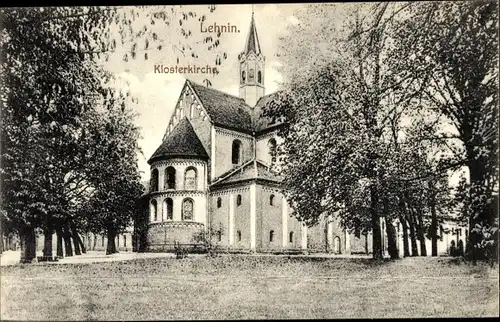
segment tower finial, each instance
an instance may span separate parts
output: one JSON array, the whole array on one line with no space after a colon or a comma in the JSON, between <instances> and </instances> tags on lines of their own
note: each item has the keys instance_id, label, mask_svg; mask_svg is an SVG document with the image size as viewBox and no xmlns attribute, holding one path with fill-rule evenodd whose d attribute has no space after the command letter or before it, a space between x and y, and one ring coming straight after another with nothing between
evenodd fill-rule
<instances>
[{"instance_id":1,"label":"tower finial","mask_svg":"<svg viewBox=\"0 0 500 322\"><path fill-rule=\"evenodd\" d=\"M252 4L252 17L254 14L254 4Z\"/></svg>"}]
</instances>

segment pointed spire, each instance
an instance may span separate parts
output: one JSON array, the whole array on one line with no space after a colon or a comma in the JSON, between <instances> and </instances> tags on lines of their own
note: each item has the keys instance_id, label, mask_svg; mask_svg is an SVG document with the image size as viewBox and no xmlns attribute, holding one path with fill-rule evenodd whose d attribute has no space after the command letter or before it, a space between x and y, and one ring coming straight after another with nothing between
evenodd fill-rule
<instances>
[{"instance_id":1,"label":"pointed spire","mask_svg":"<svg viewBox=\"0 0 500 322\"><path fill-rule=\"evenodd\" d=\"M253 51L257 55L261 53L260 45L255 24L253 6L252 7L252 14L250 28L247 39L244 52L246 54L250 53L250 51Z\"/></svg>"}]
</instances>

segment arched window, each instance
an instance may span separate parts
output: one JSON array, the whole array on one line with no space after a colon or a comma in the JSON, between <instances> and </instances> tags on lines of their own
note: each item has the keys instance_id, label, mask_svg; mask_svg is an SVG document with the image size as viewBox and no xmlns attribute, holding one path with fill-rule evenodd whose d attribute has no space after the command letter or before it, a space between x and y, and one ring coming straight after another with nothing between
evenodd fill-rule
<instances>
[{"instance_id":1,"label":"arched window","mask_svg":"<svg viewBox=\"0 0 500 322\"><path fill-rule=\"evenodd\" d=\"M241 141L237 140L234 140L232 144L232 164L234 165L238 165L241 163L242 147Z\"/></svg>"},{"instance_id":2,"label":"arched window","mask_svg":"<svg viewBox=\"0 0 500 322\"><path fill-rule=\"evenodd\" d=\"M339 243L341 243L340 239L337 235L335 238L334 236L333 245L333 249L335 254L340 254L341 252L341 246L340 248L341 244Z\"/></svg>"},{"instance_id":3,"label":"arched window","mask_svg":"<svg viewBox=\"0 0 500 322\"><path fill-rule=\"evenodd\" d=\"M292 230L290 233L289 231L289 243L293 243L293 240L294 234Z\"/></svg>"},{"instance_id":4,"label":"arched window","mask_svg":"<svg viewBox=\"0 0 500 322\"><path fill-rule=\"evenodd\" d=\"M249 82L253 82L254 80L254 71L255 70L251 69L250 68L248 76L249 80Z\"/></svg>"},{"instance_id":5,"label":"arched window","mask_svg":"<svg viewBox=\"0 0 500 322\"><path fill-rule=\"evenodd\" d=\"M102 235L102 247L104 247L105 239L104 235L103 237Z\"/></svg>"},{"instance_id":6,"label":"arched window","mask_svg":"<svg viewBox=\"0 0 500 322\"><path fill-rule=\"evenodd\" d=\"M182 220L193 220L193 210L194 206L193 201L192 199L186 199L183 201L182 208Z\"/></svg>"},{"instance_id":7,"label":"arched window","mask_svg":"<svg viewBox=\"0 0 500 322\"><path fill-rule=\"evenodd\" d=\"M241 195L237 195L237 201L236 199L237 206L240 206L242 202L242 197Z\"/></svg>"},{"instance_id":8,"label":"arched window","mask_svg":"<svg viewBox=\"0 0 500 322\"><path fill-rule=\"evenodd\" d=\"M196 169L192 167L188 168L187 168L185 172L184 187L185 190L196 190L197 176Z\"/></svg>"},{"instance_id":9,"label":"arched window","mask_svg":"<svg viewBox=\"0 0 500 322\"><path fill-rule=\"evenodd\" d=\"M272 206L274 206L275 196L276 195L272 194L270 195L269 204Z\"/></svg>"},{"instance_id":10,"label":"arched window","mask_svg":"<svg viewBox=\"0 0 500 322\"><path fill-rule=\"evenodd\" d=\"M276 148L277 144L275 139L273 138L272 138L268 141L268 145L269 153L271 157L271 164L274 164L276 161L276 153L277 155Z\"/></svg>"},{"instance_id":11,"label":"arched window","mask_svg":"<svg viewBox=\"0 0 500 322\"><path fill-rule=\"evenodd\" d=\"M158 171L157 169L153 169L151 173L151 181L150 179L151 192L155 192L159 190L158 185Z\"/></svg>"},{"instance_id":12,"label":"arched window","mask_svg":"<svg viewBox=\"0 0 500 322\"><path fill-rule=\"evenodd\" d=\"M163 218L165 218L167 220L173 220L173 200L170 198L166 198L163 202Z\"/></svg>"},{"instance_id":13,"label":"arched window","mask_svg":"<svg viewBox=\"0 0 500 322\"><path fill-rule=\"evenodd\" d=\"M258 83L260 83L258 84L262 83L262 75L260 69L257 74Z\"/></svg>"},{"instance_id":14,"label":"arched window","mask_svg":"<svg viewBox=\"0 0 500 322\"><path fill-rule=\"evenodd\" d=\"M218 232L217 230L218 241L220 242L222 239L222 233L220 229Z\"/></svg>"},{"instance_id":15,"label":"arched window","mask_svg":"<svg viewBox=\"0 0 500 322\"><path fill-rule=\"evenodd\" d=\"M152 222L153 221L157 221L157 204L156 200L153 199L151 202L150 213Z\"/></svg>"},{"instance_id":16,"label":"arched window","mask_svg":"<svg viewBox=\"0 0 500 322\"><path fill-rule=\"evenodd\" d=\"M124 245L125 249L127 246L127 240L126 235L123 235Z\"/></svg>"},{"instance_id":17,"label":"arched window","mask_svg":"<svg viewBox=\"0 0 500 322\"><path fill-rule=\"evenodd\" d=\"M221 208L222 202L221 197L218 197L217 202L217 208Z\"/></svg>"},{"instance_id":18,"label":"arched window","mask_svg":"<svg viewBox=\"0 0 500 322\"><path fill-rule=\"evenodd\" d=\"M190 109L190 117L191 119L194 118L195 112L195 105L193 104L191 104Z\"/></svg>"},{"instance_id":19,"label":"arched window","mask_svg":"<svg viewBox=\"0 0 500 322\"><path fill-rule=\"evenodd\" d=\"M170 166L166 168L165 173L165 183L166 189L175 189L176 183L176 171L174 167Z\"/></svg>"},{"instance_id":20,"label":"arched window","mask_svg":"<svg viewBox=\"0 0 500 322\"><path fill-rule=\"evenodd\" d=\"M274 236L274 232L272 229L269 234L269 242L273 242Z\"/></svg>"},{"instance_id":21,"label":"arched window","mask_svg":"<svg viewBox=\"0 0 500 322\"><path fill-rule=\"evenodd\" d=\"M242 84L245 83L246 79L246 75L245 71L242 71L241 78L241 82Z\"/></svg>"},{"instance_id":22,"label":"arched window","mask_svg":"<svg viewBox=\"0 0 500 322\"><path fill-rule=\"evenodd\" d=\"M241 232L239 229L237 232L237 236L238 242L241 242Z\"/></svg>"}]
</instances>

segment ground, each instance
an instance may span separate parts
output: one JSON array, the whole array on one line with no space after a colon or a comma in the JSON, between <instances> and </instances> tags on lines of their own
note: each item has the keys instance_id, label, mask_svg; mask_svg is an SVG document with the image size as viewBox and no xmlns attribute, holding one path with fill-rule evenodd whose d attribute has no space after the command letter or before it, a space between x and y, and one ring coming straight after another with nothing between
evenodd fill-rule
<instances>
[{"instance_id":1,"label":"ground","mask_svg":"<svg viewBox=\"0 0 500 322\"><path fill-rule=\"evenodd\" d=\"M201 255L180 259L167 255L150 257L92 263L40 264L5 266L1 268L1 319L32 320L102 320L233 319L357 318L486 316L498 316L498 267L492 268L482 264L472 266L450 258L408 258L391 262L374 263L368 258L328 258L305 256L266 256L234 255L211 258Z\"/></svg>"}]
</instances>

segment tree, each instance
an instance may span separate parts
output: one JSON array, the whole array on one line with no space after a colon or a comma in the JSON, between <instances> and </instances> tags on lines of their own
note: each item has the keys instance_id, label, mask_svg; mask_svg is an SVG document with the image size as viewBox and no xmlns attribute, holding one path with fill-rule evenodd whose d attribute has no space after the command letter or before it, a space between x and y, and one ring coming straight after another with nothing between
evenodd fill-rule
<instances>
[{"instance_id":1,"label":"tree","mask_svg":"<svg viewBox=\"0 0 500 322\"><path fill-rule=\"evenodd\" d=\"M137 160L139 129L133 125L133 115L122 101L116 99L115 104L106 106L102 111L96 112L92 121L95 125L87 136L87 140L96 146L94 157L90 159L94 166L88 169L87 177L93 189L87 208L83 210L86 214L87 223L93 233L107 233L108 243L106 253L111 254L116 252L115 237L131 225L137 212L137 200L143 194L143 189L138 171Z\"/></svg>"},{"instance_id":2,"label":"tree","mask_svg":"<svg viewBox=\"0 0 500 322\"><path fill-rule=\"evenodd\" d=\"M441 136L437 138L448 142L452 154L449 163L468 167L470 188L469 213L469 241L473 244L479 243L481 226L493 224L494 215L488 209L493 199L492 194L498 180L498 46L498 4L492 1L475 1L473 2L438 2L431 4L416 4L408 8L407 19L402 22L398 30L398 50L394 53L404 64L401 75L411 75L420 82L423 89L421 95L428 107L447 120L455 130L453 135ZM454 144L449 142L454 139L459 142ZM414 25L422 26L414 29Z\"/></svg>"},{"instance_id":3,"label":"tree","mask_svg":"<svg viewBox=\"0 0 500 322\"><path fill-rule=\"evenodd\" d=\"M219 45L218 37L204 37L197 42L191 40L192 33L186 25L190 21L195 23L206 19L207 15L197 15L180 7L156 8L151 11L128 7L50 7L52 8L1 9L1 62L2 122L2 188L2 221L15 230L25 239L23 257L27 262L35 257L35 228L42 228L46 237L44 256L52 256L51 236L55 227L58 237L58 255L62 256L62 241L65 241L67 255L72 255L71 238L78 255L82 244L78 231L78 205L83 203L92 189L86 177L91 171L85 154L94 147L82 146L81 140L84 135L86 113L104 100L110 99L111 91L102 81L110 78L103 77L95 62L100 59L108 59L112 53L116 53L120 42L125 50L123 60L136 57L138 52L143 52L146 60L148 50L162 50L164 44L171 44L174 52L183 59L194 59L198 56L188 43L197 44L216 55L216 63L220 64L228 56L215 51ZM152 25L160 21L169 24L180 15L178 31L186 37L177 44L168 43L169 39L160 39L148 25L138 25L134 20L142 15ZM142 50L137 43L142 41L145 46ZM213 12L216 6L209 6L208 11Z\"/></svg>"},{"instance_id":4,"label":"tree","mask_svg":"<svg viewBox=\"0 0 500 322\"><path fill-rule=\"evenodd\" d=\"M395 234L392 229L394 201L395 195L387 191L392 186L388 183L394 175L392 168L382 172L391 154L385 133L391 116L399 109L406 109L413 94L401 86L409 79L396 79L388 65L390 58L386 55L390 46L389 32L396 16L406 5L382 3L343 10L343 19L337 24L332 23L339 15L337 10L323 10L329 6L312 6L299 17L300 24L291 28L290 36L283 41L283 46L289 54L284 57L293 63L284 70L286 91L269 104L268 114L277 117L283 116L284 120L292 124L279 134L296 146L299 139L304 142L295 147L285 145L284 154L298 155L293 170L285 170L286 176L297 176L297 180L285 180L284 186L291 185L302 189L295 189L295 202L305 204L303 212L310 211L312 215L298 215L308 217L312 223L326 211L341 211L344 225L355 223L369 224L373 239L373 256L378 259L382 257L382 238L380 228L380 217L387 221L390 237L390 252L393 259L398 256L395 250ZM359 190L361 185L369 195L368 204L350 201L353 192ZM293 65L297 58L304 57L304 50L310 51L315 57L301 66ZM325 30L336 32L334 37L324 38ZM363 208L347 210L348 205ZM301 87L299 81L308 85ZM314 132L321 131L323 135Z\"/></svg>"}]
</instances>

